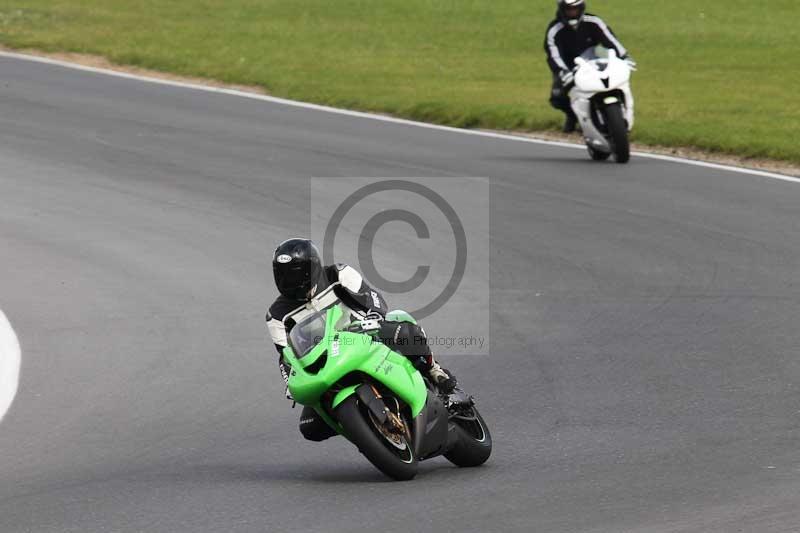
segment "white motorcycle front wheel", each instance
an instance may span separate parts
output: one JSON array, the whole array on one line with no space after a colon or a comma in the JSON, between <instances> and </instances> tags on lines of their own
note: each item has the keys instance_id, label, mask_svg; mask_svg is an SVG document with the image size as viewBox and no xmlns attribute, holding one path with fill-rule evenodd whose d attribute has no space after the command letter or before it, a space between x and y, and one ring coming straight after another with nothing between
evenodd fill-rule
<instances>
[{"instance_id":1,"label":"white motorcycle front wheel","mask_svg":"<svg viewBox=\"0 0 800 533\"><path fill-rule=\"evenodd\" d=\"M607 121L608 135L616 163L627 163L630 158L630 146L628 136L628 128L624 116L622 107L620 103L615 103L605 107L605 116Z\"/></svg>"}]
</instances>

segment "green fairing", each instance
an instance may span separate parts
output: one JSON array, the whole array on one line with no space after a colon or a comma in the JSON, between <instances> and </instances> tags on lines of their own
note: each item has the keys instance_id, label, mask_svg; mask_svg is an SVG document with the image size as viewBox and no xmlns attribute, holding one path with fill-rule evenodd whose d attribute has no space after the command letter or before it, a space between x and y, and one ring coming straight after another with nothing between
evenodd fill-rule
<instances>
[{"instance_id":1,"label":"green fairing","mask_svg":"<svg viewBox=\"0 0 800 533\"><path fill-rule=\"evenodd\" d=\"M331 404L333 410L343 401L348 397L355 393L356 389L361 385L357 384L348 386L339 391L335 396Z\"/></svg>"},{"instance_id":2,"label":"green fairing","mask_svg":"<svg viewBox=\"0 0 800 533\"><path fill-rule=\"evenodd\" d=\"M342 307L338 304L327 310L325 333L321 341L303 357L299 361L291 347L284 348L283 356L291 367L288 388L296 402L314 408L331 427L341 432L341 426L330 417L321 404L322 396L344 377L354 372L365 374L385 386L410 407L412 417L416 417L424 407L428 392L421 376L408 359L365 334L337 330L344 314ZM337 392L330 407L334 408L353 393L358 385L351 385ZM315 375L304 370L316 363L325 351L328 359ZM408 313L398 312L392 320L398 320L401 314L413 320Z\"/></svg>"}]
</instances>

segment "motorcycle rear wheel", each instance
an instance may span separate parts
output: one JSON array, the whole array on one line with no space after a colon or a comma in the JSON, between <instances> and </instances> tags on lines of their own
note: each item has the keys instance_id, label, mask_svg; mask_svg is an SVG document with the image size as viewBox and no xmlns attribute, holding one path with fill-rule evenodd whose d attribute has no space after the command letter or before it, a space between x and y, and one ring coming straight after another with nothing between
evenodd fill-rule
<instances>
[{"instance_id":1,"label":"motorcycle rear wheel","mask_svg":"<svg viewBox=\"0 0 800 533\"><path fill-rule=\"evenodd\" d=\"M604 161L608 159L611 155L611 153L599 151L590 146L587 146L588 151L591 158L596 161Z\"/></svg>"},{"instance_id":2,"label":"motorcycle rear wheel","mask_svg":"<svg viewBox=\"0 0 800 533\"><path fill-rule=\"evenodd\" d=\"M418 472L418 460L411 444L405 436L399 436L396 441L391 440L384 435L380 428L376 427L376 422L354 395L344 400L336 410L337 419L344 429L347 436L358 448L361 453L379 470L393 479L402 481L413 479Z\"/></svg>"},{"instance_id":3,"label":"motorcycle rear wheel","mask_svg":"<svg viewBox=\"0 0 800 533\"><path fill-rule=\"evenodd\" d=\"M445 456L450 462L460 467L472 467L481 465L489 459L492 451L492 439L489 429L476 407L471 406L472 416L467 413L465 417L453 417L452 421L454 422L459 438L458 442Z\"/></svg>"}]
</instances>

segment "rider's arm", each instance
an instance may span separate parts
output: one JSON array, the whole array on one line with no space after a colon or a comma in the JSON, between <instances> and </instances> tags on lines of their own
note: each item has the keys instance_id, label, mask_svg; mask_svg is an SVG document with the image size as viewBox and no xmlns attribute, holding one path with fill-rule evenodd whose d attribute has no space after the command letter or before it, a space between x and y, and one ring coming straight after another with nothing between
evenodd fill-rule
<instances>
[{"instance_id":1,"label":"rider's arm","mask_svg":"<svg viewBox=\"0 0 800 533\"><path fill-rule=\"evenodd\" d=\"M287 334L285 326L283 322L274 318L270 312L267 312L266 319L269 332L275 347L279 354L278 361L279 370L284 381L287 386L287 398L291 399L291 396L288 392L288 382L291 369L290 365L284 360L282 352L287 344Z\"/></svg>"},{"instance_id":2,"label":"rider's arm","mask_svg":"<svg viewBox=\"0 0 800 533\"><path fill-rule=\"evenodd\" d=\"M284 361L283 354L283 350L287 345L287 334L285 324L281 321L272 316L272 314L268 312L266 318L268 328L270 336L279 355L278 362L282 376L284 377L284 380L288 380L288 373L289 365Z\"/></svg>"},{"instance_id":3,"label":"rider's arm","mask_svg":"<svg viewBox=\"0 0 800 533\"><path fill-rule=\"evenodd\" d=\"M376 290L367 284L362 275L356 270L348 265L338 264L335 267L337 272L338 280L343 288L347 289L346 293L338 295L349 305L352 305L364 311L375 311L384 316L388 311L388 306L382 295Z\"/></svg>"},{"instance_id":4,"label":"rider's arm","mask_svg":"<svg viewBox=\"0 0 800 533\"><path fill-rule=\"evenodd\" d=\"M558 44L557 35L564 27L561 22L552 23L548 28L545 36L544 47L546 54L548 64L552 72L556 74L560 72L571 68L567 63Z\"/></svg>"},{"instance_id":5,"label":"rider's arm","mask_svg":"<svg viewBox=\"0 0 800 533\"><path fill-rule=\"evenodd\" d=\"M268 312L266 318L269 334L279 354L282 354L283 348L287 346L287 332L284 323L272 316L272 314Z\"/></svg>"},{"instance_id":6,"label":"rider's arm","mask_svg":"<svg viewBox=\"0 0 800 533\"><path fill-rule=\"evenodd\" d=\"M628 54L627 50L615 35L609 26L599 17L587 14L584 18L584 23L588 23L594 26L597 39L604 47L615 50L619 58L625 58Z\"/></svg>"}]
</instances>

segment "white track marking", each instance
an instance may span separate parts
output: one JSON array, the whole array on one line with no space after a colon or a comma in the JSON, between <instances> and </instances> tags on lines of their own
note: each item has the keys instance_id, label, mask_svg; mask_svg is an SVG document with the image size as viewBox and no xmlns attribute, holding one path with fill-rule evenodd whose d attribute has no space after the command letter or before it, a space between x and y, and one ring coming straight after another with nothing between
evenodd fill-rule
<instances>
[{"instance_id":1,"label":"white track marking","mask_svg":"<svg viewBox=\"0 0 800 533\"><path fill-rule=\"evenodd\" d=\"M0 57L5 57L59 66L67 68L157 84L215 93L219 93L295 107L331 113L423 128L527 143L585 150L584 144L542 140L513 135L476 130L463 129L356 111L349 110L302 102L237 90L162 79L127 73L115 70L91 67L50 58L4 51L0 51ZM637 157L653 159L757 176L800 184L800 178L764 171L644 152L633 152Z\"/></svg>"},{"instance_id":2,"label":"white track marking","mask_svg":"<svg viewBox=\"0 0 800 533\"><path fill-rule=\"evenodd\" d=\"M17 392L19 376L21 354L18 340L16 335L4 313L0 309L0 422L9 408Z\"/></svg>"}]
</instances>

